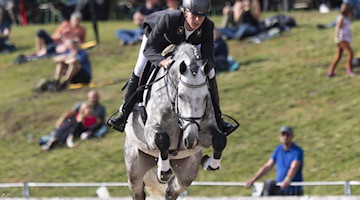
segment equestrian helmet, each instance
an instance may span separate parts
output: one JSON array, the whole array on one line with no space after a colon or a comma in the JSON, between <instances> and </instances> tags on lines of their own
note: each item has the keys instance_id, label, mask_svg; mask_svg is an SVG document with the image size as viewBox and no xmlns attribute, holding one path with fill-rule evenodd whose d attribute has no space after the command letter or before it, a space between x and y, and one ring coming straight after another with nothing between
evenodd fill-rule
<instances>
[{"instance_id":1,"label":"equestrian helmet","mask_svg":"<svg viewBox=\"0 0 360 200\"><path fill-rule=\"evenodd\" d=\"M183 0L182 3L182 7L189 10L195 15L202 16L207 16L207 15L211 8L211 4L210 0Z\"/></svg>"}]
</instances>

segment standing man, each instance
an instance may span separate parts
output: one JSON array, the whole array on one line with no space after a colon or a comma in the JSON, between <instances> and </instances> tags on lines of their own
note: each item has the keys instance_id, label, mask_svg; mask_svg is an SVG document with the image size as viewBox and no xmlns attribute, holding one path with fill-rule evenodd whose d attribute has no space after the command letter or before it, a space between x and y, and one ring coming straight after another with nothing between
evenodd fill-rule
<instances>
[{"instance_id":1,"label":"standing man","mask_svg":"<svg viewBox=\"0 0 360 200\"><path fill-rule=\"evenodd\" d=\"M280 187L276 187L270 190L269 195L303 195L303 190L301 186L290 186L290 182L302 182L303 180L302 170L303 166L303 150L297 145L293 141L294 136L293 129L288 126L283 126L280 130L279 138L281 143L277 146L269 160L265 163L251 179L246 183L246 187L248 188L253 185L255 181L259 179L270 171L274 165L277 165L276 170L276 181L281 183Z\"/></svg>"}]
</instances>

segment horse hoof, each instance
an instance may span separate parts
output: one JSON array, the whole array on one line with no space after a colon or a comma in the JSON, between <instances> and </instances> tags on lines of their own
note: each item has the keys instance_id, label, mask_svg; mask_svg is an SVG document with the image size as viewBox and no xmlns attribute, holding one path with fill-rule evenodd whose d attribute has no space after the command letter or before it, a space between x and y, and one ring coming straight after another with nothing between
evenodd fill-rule
<instances>
[{"instance_id":1,"label":"horse hoof","mask_svg":"<svg viewBox=\"0 0 360 200\"><path fill-rule=\"evenodd\" d=\"M210 165L210 161L211 157L207 155L203 156L201 160L201 164L204 170L209 171L213 171L220 170L220 166L219 166L215 168L214 168Z\"/></svg>"},{"instance_id":2,"label":"horse hoof","mask_svg":"<svg viewBox=\"0 0 360 200\"><path fill-rule=\"evenodd\" d=\"M159 182L159 183L164 184L168 183L169 182L171 177L173 173L171 169L169 169L169 170L165 172L166 171L162 171L158 169L157 172L157 178Z\"/></svg>"}]
</instances>

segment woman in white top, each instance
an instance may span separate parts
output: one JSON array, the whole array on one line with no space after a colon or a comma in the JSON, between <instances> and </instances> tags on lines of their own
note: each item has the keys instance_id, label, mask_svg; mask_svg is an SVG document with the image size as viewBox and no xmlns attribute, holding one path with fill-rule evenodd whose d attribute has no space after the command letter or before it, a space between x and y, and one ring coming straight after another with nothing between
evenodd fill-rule
<instances>
[{"instance_id":1,"label":"woman in white top","mask_svg":"<svg viewBox=\"0 0 360 200\"><path fill-rule=\"evenodd\" d=\"M340 15L337 19L337 23L335 29L335 39L334 37L336 44L336 53L334 58L330 66L329 67L328 73L328 77L332 77L336 75L335 74L334 71L342 55L343 51L347 52L346 66L347 74L350 76L355 76L355 74L352 70L353 51L350 45L352 37L351 30L351 22L350 20L353 16L353 9L351 5L346 3L342 3L340 10Z\"/></svg>"}]
</instances>

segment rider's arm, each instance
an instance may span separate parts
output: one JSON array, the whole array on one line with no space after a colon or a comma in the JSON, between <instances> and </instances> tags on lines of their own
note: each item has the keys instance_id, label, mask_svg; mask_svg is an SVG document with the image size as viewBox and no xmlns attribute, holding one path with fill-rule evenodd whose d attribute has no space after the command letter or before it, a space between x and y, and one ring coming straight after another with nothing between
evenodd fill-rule
<instances>
[{"instance_id":1,"label":"rider's arm","mask_svg":"<svg viewBox=\"0 0 360 200\"><path fill-rule=\"evenodd\" d=\"M146 46L144 50L144 56L155 65L159 66L160 62L165 59L164 58L161 54L162 53L164 44L170 43L165 39L164 35L167 31L169 28L170 19L169 15L165 14L154 27L148 36Z\"/></svg>"},{"instance_id":2,"label":"rider's arm","mask_svg":"<svg viewBox=\"0 0 360 200\"><path fill-rule=\"evenodd\" d=\"M203 60L207 60L210 65L210 66L214 66L214 40L213 42L214 35L213 37L214 24L209 20L205 22L203 22L208 24L205 28L207 29L203 31L205 32L204 40L201 44L201 56Z\"/></svg>"}]
</instances>

